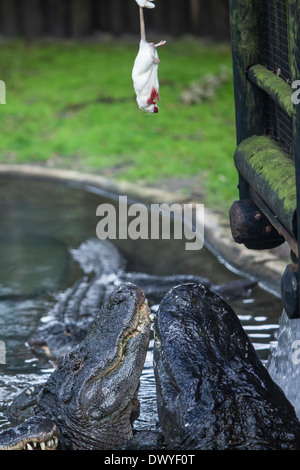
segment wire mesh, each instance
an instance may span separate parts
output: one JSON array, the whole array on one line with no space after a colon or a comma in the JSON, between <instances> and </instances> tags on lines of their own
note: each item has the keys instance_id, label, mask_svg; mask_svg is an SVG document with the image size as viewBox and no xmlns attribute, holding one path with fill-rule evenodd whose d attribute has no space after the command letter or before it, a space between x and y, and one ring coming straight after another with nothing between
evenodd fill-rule
<instances>
[{"instance_id":1,"label":"wire mesh","mask_svg":"<svg viewBox=\"0 0 300 470\"><path fill-rule=\"evenodd\" d=\"M261 0L261 30L264 54L265 66L274 73L275 73L288 83L291 83L291 76L289 62L288 37L288 0ZM294 153L293 144L293 123L291 118L270 98L268 100L268 107L266 127L266 133L278 141L278 142L292 158Z\"/></svg>"}]
</instances>

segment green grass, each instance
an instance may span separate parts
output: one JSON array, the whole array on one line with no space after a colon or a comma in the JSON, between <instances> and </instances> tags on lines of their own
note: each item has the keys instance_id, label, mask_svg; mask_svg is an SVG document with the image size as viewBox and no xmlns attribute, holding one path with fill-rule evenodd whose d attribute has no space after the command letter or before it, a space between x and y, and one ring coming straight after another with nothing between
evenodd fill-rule
<instances>
[{"instance_id":1,"label":"green grass","mask_svg":"<svg viewBox=\"0 0 300 470\"><path fill-rule=\"evenodd\" d=\"M204 43L194 40L171 41L159 51L161 61L159 71L161 103L159 114L151 115L139 110L136 104L131 77L131 71L138 48L138 43L110 40L97 43L36 43L10 42L1 44L0 79L6 82L6 105L0 106L0 162L42 164L93 172L146 184L159 184L169 178L193 179L201 189L204 204L226 210L236 196L237 176L233 161L233 154L235 147L235 124L232 77L217 90L213 100L191 105L183 104L180 99L181 92L193 81L211 74L219 74L221 64L227 66L231 75L231 53L229 45Z\"/></svg>"}]
</instances>

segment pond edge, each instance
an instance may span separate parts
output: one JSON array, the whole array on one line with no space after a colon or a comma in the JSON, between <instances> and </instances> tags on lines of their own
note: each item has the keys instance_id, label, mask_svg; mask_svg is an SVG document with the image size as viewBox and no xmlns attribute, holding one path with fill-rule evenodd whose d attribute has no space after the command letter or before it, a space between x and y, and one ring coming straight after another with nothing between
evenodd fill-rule
<instances>
[{"instance_id":1,"label":"pond edge","mask_svg":"<svg viewBox=\"0 0 300 470\"><path fill-rule=\"evenodd\" d=\"M235 243L232 237L229 221L229 216L214 211L204 206L205 227L204 232L204 243L207 249L223 264L230 270L242 276L258 281L261 287L280 298L281 277L289 261L286 256L282 256L275 250L250 250L242 245ZM172 192L135 183L124 181L117 181L95 174L78 172L74 170L51 168L33 165L18 165L0 164L0 175L14 176L57 181L62 183L75 184L88 191L93 188L108 192L118 196L125 195L136 202L150 203L164 203L171 204L176 202L182 204L187 203L200 204L204 203L177 192Z\"/></svg>"}]
</instances>

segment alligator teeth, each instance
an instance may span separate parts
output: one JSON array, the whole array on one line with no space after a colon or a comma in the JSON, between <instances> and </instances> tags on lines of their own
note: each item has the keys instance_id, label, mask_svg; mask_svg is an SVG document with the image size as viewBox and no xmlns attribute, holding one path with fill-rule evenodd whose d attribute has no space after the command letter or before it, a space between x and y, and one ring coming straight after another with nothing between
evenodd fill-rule
<instances>
[{"instance_id":1,"label":"alligator teeth","mask_svg":"<svg viewBox=\"0 0 300 470\"><path fill-rule=\"evenodd\" d=\"M53 448L55 444L53 439L51 439L47 442L47 446L51 448L52 446Z\"/></svg>"},{"instance_id":2,"label":"alligator teeth","mask_svg":"<svg viewBox=\"0 0 300 470\"><path fill-rule=\"evenodd\" d=\"M58 440L57 436L52 436L54 437L50 439L46 442L38 442L34 441L25 443L24 444L22 448L24 450L56 450L58 444Z\"/></svg>"}]
</instances>

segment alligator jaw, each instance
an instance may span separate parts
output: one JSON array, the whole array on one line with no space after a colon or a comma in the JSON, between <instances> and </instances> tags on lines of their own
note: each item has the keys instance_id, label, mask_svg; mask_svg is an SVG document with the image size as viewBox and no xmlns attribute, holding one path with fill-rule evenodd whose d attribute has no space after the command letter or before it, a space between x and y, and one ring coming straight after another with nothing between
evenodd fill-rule
<instances>
[{"instance_id":1,"label":"alligator jaw","mask_svg":"<svg viewBox=\"0 0 300 470\"><path fill-rule=\"evenodd\" d=\"M109 301L103 306L84 340L68 354L60 360L57 367L43 387L38 397L34 416L16 427L5 430L0 434L0 450L34 449L55 449L58 442L58 449L96 449L100 450L120 448L132 438L132 427L133 411L136 412L136 394L146 355L150 337L150 310L142 290L137 286L130 283L125 283L114 290Z\"/></svg>"},{"instance_id":2,"label":"alligator jaw","mask_svg":"<svg viewBox=\"0 0 300 470\"><path fill-rule=\"evenodd\" d=\"M154 368L156 380L158 414L167 448L190 450L268 450L299 449L300 435L300 424L293 407L281 390L273 381L258 356L251 341L244 330L237 316L230 306L219 297L204 286L192 283L175 287L169 292L160 305L156 318L155 328L158 339L154 348Z\"/></svg>"},{"instance_id":3,"label":"alligator jaw","mask_svg":"<svg viewBox=\"0 0 300 470\"><path fill-rule=\"evenodd\" d=\"M97 316L85 339L59 362L57 368L49 378L43 389L36 408L36 415L47 416L55 422L61 431L59 449L112 449L124 445L132 436L131 421L133 406L148 347L150 336L150 311L141 289L130 283L126 283L116 288L110 299L103 307Z\"/></svg>"},{"instance_id":4,"label":"alligator jaw","mask_svg":"<svg viewBox=\"0 0 300 470\"><path fill-rule=\"evenodd\" d=\"M55 423L48 418L44 417L31 417L16 427L3 430L0 434L0 450L56 450L58 443L59 431Z\"/></svg>"}]
</instances>

